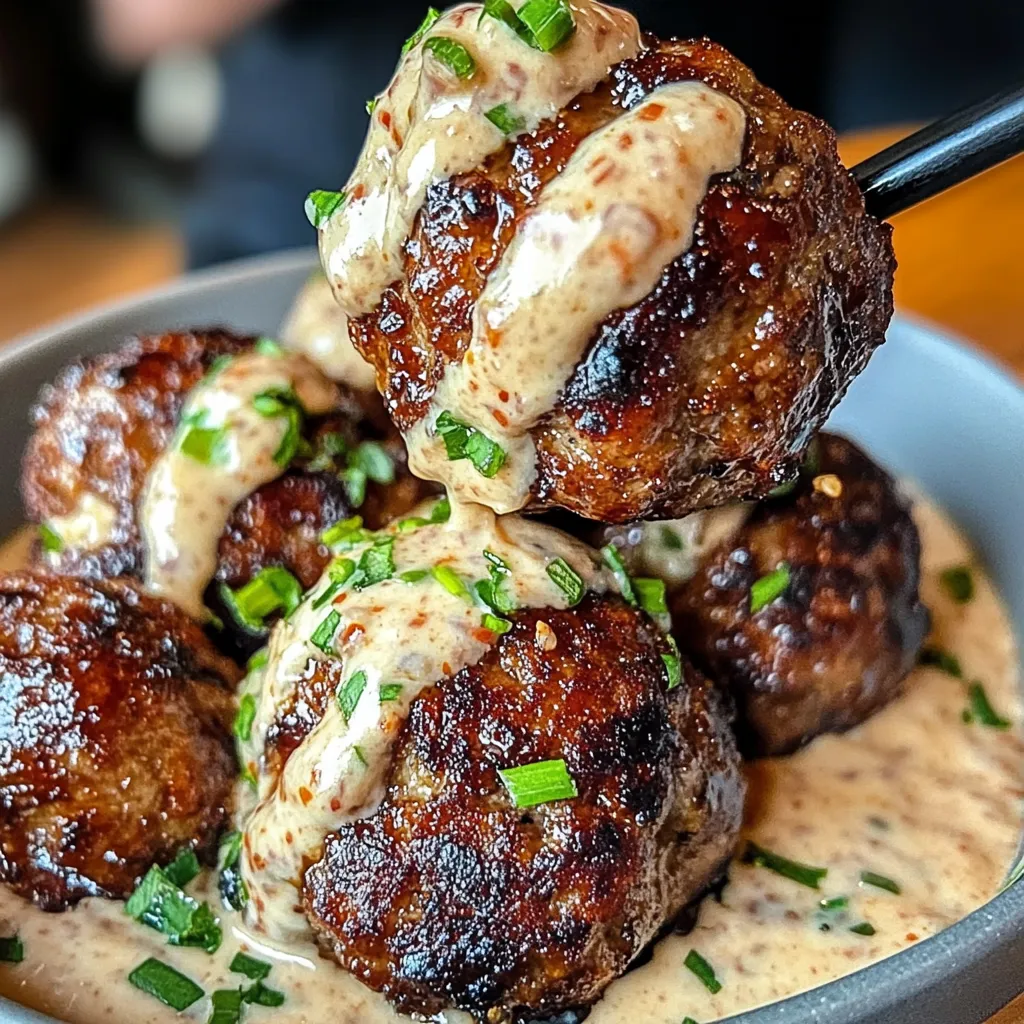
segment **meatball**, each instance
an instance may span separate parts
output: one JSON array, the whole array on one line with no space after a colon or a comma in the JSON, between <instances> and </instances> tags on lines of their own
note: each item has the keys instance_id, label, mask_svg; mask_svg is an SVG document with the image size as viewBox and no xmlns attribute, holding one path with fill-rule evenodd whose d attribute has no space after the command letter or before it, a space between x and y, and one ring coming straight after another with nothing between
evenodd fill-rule
<instances>
[{"instance_id":1,"label":"meatball","mask_svg":"<svg viewBox=\"0 0 1024 1024\"><path fill-rule=\"evenodd\" d=\"M738 704L740 743L752 755L775 755L790 752L824 732L845 730L864 720L896 695L903 679L914 664L929 626L929 614L919 599L920 541L907 504L891 478L853 443L836 435L820 434L815 462L788 495L759 503L742 528L710 553L695 576L669 599L678 642L711 676L730 688ZM760 595L752 597L752 589L760 579Z\"/></svg>"},{"instance_id":2,"label":"meatball","mask_svg":"<svg viewBox=\"0 0 1024 1024\"><path fill-rule=\"evenodd\" d=\"M237 668L215 651L199 627L174 607L141 594L129 581L93 581L35 573L0 575L0 674L5 682L0 697L0 879L47 911L61 910L87 896L126 897L151 864L168 862L184 846L210 855L227 816L237 770L231 735Z\"/></svg>"},{"instance_id":3,"label":"meatball","mask_svg":"<svg viewBox=\"0 0 1024 1024\"><path fill-rule=\"evenodd\" d=\"M559 506L601 523L676 517L738 499L763 496L793 474L810 439L882 340L892 312L893 253L889 227L866 214L863 198L837 155L834 133L818 119L793 109L720 46L707 40L659 42L649 38L649 48L615 66L606 81L472 171L431 185L405 248L402 276L387 288L375 310L351 322L352 342L375 367L386 403L400 429L407 433L426 416L435 391L451 365L463 359L473 335L475 304L525 218L583 141L666 83L700 81L737 101L747 116L742 158L735 170L714 177L698 211L692 247L668 266L652 293L602 321L552 407L529 431L536 450L536 474L529 501L535 507Z\"/></svg>"},{"instance_id":4,"label":"meatball","mask_svg":"<svg viewBox=\"0 0 1024 1024\"><path fill-rule=\"evenodd\" d=\"M719 878L737 840L745 791L727 713L717 693L697 671L685 664L681 684L668 690L661 656L669 650L662 635L648 620L618 600L587 598L577 609L518 611L512 629L475 665L428 689L413 704L398 741L384 801L374 816L345 826L327 839L322 859L305 874L304 903L323 950L367 985L384 993L401 1011L431 1015L453 1005L492 1020L511 1014L545 1015L589 1004L685 906ZM500 782L500 769L563 758L579 796L536 806L518 806Z\"/></svg>"},{"instance_id":5,"label":"meatball","mask_svg":"<svg viewBox=\"0 0 1024 1024\"><path fill-rule=\"evenodd\" d=\"M137 510L149 469L172 441L186 396L222 358L252 351L254 340L215 330L138 338L127 341L119 351L69 366L43 393L33 415L36 428L23 461L22 492L29 519L38 523L73 520L79 512L109 521L99 542L77 529L67 530L62 550L45 555L49 569L88 577L140 576L144 560ZM219 568L206 600L227 624L226 644L245 653L266 634L250 635L227 614L216 584L238 589L266 567L281 566L296 576L303 587L312 586L330 559L319 538L324 529L359 512L373 529L414 506L429 488L406 473L404 447L390 425L381 433L379 408L366 409L353 395L343 391L337 411L311 422L306 439L311 445L280 478L261 487L236 507L219 542ZM388 456L396 482L391 486L369 480L362 496L343 481L345 452L368 440L378 443ZM342 441L325 451L325 440Z\"/></svg>"}]
</instances>

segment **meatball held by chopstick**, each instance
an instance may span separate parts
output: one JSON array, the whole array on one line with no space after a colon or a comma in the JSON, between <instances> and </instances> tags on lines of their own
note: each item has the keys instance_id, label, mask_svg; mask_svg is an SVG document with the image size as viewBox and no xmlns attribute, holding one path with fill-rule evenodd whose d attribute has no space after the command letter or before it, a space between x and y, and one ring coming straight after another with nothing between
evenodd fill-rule
<instances>
[{"instance_id":1,"label":"meatball held by chopstick","mask_svg":"<svg viewBox=\"0 0 1024 1024\"><path fill-rule=\"evenodd\" d=\"M792 475L810 438L883 338L892 310L893 257L889 228L866 214L862 196L837 157L834 134L820 120L792 109L722 48L706 40L662 42L642 35L630 16L598 3L560 4L559 30L540 36L507 5L461 5L427 26L408 49L389 88L375 101L366 148L344 194L313 194L325 271L347 316L355 345L374 366L389 411L406 437L414 470L498 511L555 506L604 522L676 517L735 499L762 496Z\"/></svg>"}]
</instances>

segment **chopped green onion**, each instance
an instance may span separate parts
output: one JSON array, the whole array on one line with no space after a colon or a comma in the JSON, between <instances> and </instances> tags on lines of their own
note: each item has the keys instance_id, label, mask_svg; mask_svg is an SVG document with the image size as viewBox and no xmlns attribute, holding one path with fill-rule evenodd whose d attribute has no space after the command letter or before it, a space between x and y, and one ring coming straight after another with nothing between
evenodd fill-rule
<instances>
[{"instance_id":1,"label":"chopped green onion","mask_svg":"<svg viewBox=\"0 0 1024 1024\"><path fill-rule=\"evenodd\" d=\"M368 761L362 749L359 745L353 745L352 751L354 756L364 768L368 766Z\"/></svg>"},{"instance_id":2,"label":"chopped green onion","mask_svg":"<svg viewBox=\"0 0 1024 1024\"><path fill-rule=\"evenodd\" d=\"M901 895L901 889L898 883L887 877L870 871L862 871L860 877L860 881L863 885L867 885L887 891L895 895Z\"/></svg>"},{"instance_id":3,"label":"chopped green onion","mask_svg":"<svg viewBox=\"0 0 1024 1024\"><path fill-rule=\"evenodd\" d=\"M24 959L24 947L23 940L16 934L12 936L0 937L0 962L11 963L21 963Z\"/></svg>"},{"instance_id":4,"label":"chopped green onion","mask_svg":"<svg viewBox=\"0 0 1024 1024\"><path fill-rule=\"evenodd\" d=\"M440 17L440 12L433 7L430 7L423 21L413 34L406 40L402 47L401 54L403 57L421 41L426 33L436 22Z\"/></svg>"},{"instance_id":5,"label":"chopped green onion","mask_svg":"<svg viewBox=\"0 0 1024 1024\"><path fill-rule=\"evenodd\" d=\"M365 672L359 671L350 676L339 688L336 695L339 708L346 722L350 720L366 687L367 679Z\"/></svg>"},{"instance_id":6,"label":"chopped green onion","mask_svg":"<svg viewBox=\"0 0 1024 1024\"><path fill-rule=\"evenodd\" d=\"M524 27L511 3L506 0L485 0L479 21L478 26L486 15L502 22L518 34L523 31Z\"/></svg>"},{"instance_id":7,"label":"chopped green onion","mask_svg":"<svg viewBox=\"0 0 1024 1024\"><path fill-rule=\"evenodd\" d=\"M489 613L485 613L482 617L481 623L484 628L498 635L503 635L509 632L512 628L512 622L507 619Z\"/></svg>"},{"instance_id":8,"label":"chopped green onion","mask_svg":"<svg viewBox=\"0 0 1024 1024\"><path fill-rule=\"evenodd\" d=\"M136 988L155 998L178 1012L182 1012L204 996L204 990L190 979L165 963L154 958L148 958L128 975L128 981Z\"/></svg>"},{"instance_id":9,"label":"chopped green onion","mask_svg":"<svg viewBox=\"0 0 1024 1024\"><path fill-rule=\"evenodd\" d=\"M219 948L223 934L207 903L200 904L170 880L161 868L153 866L125 904L125 912L134 919L164 934L172 945L200 947L212 954Z\"/></svg>"},{"instance_id":10,"label":"chopped green onion","mask_svg":"<svg viewBox=\"0 0 1024 1024\"><path fill-rule=\"evenodd\" d=\"M369 538L371 534L363 528L363 519L359 516L355 516L334 524L321 534L321 542L327 546L332 548L344 545L353 546Z\"/></svg>"},{"instance_id":11,"label":"chopped green onion","mask_svg":"<svg viewBox=\"0 0 1024 1024\"><path fill-rule=\"evenodd\" d=\"M526 808L556 800L575 798L578 794L575 784L569 774L564 759L537 762L519 767L499 770L498 774L513 800L516 807Z\"/></svg>"},{"instance_id":12,"label":"chopped green onion","mask_svg":"<svg viewBox=\"0 0 1024 1024\"><path fill-rule=\"evenodd\" d=\"M968 689L969 709L964 713L970 715L970 719L965 718L965 721L976 721L985 726L1002 730L1010 728L1011 722L997 713L992 706L981 682L975 680Z\"/></svg>"},{"instance_id":13,"label":"chopped green onion","mask_svg":"<svg viewBox=\"0 0 1024 1024\"><path fill-rule=\"evenodd\" d=\"M563 558L559 558L548 564L546 568L547 574L563 593L566 597L569 607L574 607L580 603L585 593L585 587L582 579Z\"/></svg>"},{"instance_id":14,"label":"chopped green onion","mask_svg":"<svg viewBox=\"0 0 1024 1024\"><path fill-rule=\"evenodd\" d=\"M255 351L260 354L268 357L279 358L284 354L284 350L280 344L275 340L267 336L261 336L256 341L254 347Z\"/></svg>"},{"instance_id":15,"label":"chopped green onion","mask_svg":"<svg viewBox=\"0 0 1024 1024\"><path fill-rule=\"evenodd\" d=\"M38 529L40 541L43 551L47 553L58 554L62 553L65 549L65 543L62 537L50 526L46 522L39 524Z\"/></svg>"},{"instance_id":16,"label":"chopped green onion","mask_svg":"<svg viewBox=\"0 0 1024 1024\"><path fill-rule=\"evenodd\" d=\"M238 710L233 723L233 733L237 739L246 742L251 738L251 733L256 714L256 700L254 694L246 693L241 697Z\"/></svg>"},{"instance_id":17,"label":"chopped green onion","mask_svg":"<svg viewBox=\"0 0 1024 1024\"><path fill-rule=\"evenodd\" d=\"M239 951L235 955L229 966L230 972L241 974L252 980L263 980L268 976L272 968L271 964Z\"/></svg>"},{"instance_id":18,"label":"chopped green onion","mask_svg":"<svg viewBox=\"0 0 1024 1024\"><path fill-rule=\"evenodd\" d=\"M372 117L378 103L378 97L372 97L366 101L366 111L368 115Z\"/></svg>"},{"instance_id":19,"label":"chopped green onion","mask_svg":"<svg viewBox=\"0 0 1024 1024\"><path fill-rule=\"evenodd\" d=\"M247 674L250 674L266 666L269 660L269 652L265 647L255 653L248 661L246 667Z\"/></svg>"},{"instance_id":20,"label":"chopped green onion","mask_svg":"<svg viewBox=\"0 0 1024 1024\"><path fill-rule=\"evenodd\" d=\"M248 889L239 869L239 865L243 838L242 833L237 831L228 834L221 843L219 854L220 867L218 879L218 890L225 905L237 911L244 909L249 899Z\"/></svg>"},{"instance_id":21,"label":"chopped green onion","mask_svg":"<svg viewBox=\"0 0 1024 1024\"><path fill-rule=\"evenodd\" d=\"M513 112L508 105L503 103L490 109L484 116L505 135L512 135L522 130L526 124L525 118Z\"/></svg>"},{"instance_id":22,"label":"chopped green onion","mask_svg":"<svg viewBox=\"0 0 1024 1024\"><path fill-rule=\"evenodd\" d=\"M183 430L177 443L177 448L182 454L203 465L216 466L223 465L227 458L227 430L223 427L212 428L199 425L199 420L191 420L183 423Z\"/></svg>"},{"instance_id":23,"label":"chopped green onion","mask_svg":"<svg viewBox=\"0 0 1024 1024\"><path fill-rule=\"evenodd\" d=\"M364 441L359 444L350 456L350 462L362 470L371 481L387 486L395 481L395 465L393 459L383 445L373 441Z\"/></svg>"},{"instance_id":24,"label":"chopped green onion","mask_svg":"<svg viewBox=\"0 0 1024 1024\"><path fill-rule=\"evenodd\" d=\"M403 688L402 684L385 684L380 686L379 691L379 704L387 703L399 701Z\"/></svg>"},{"instance_id":25,"label":"chopped green onion","mask_svg":"<svg viewBox=\"0 0 1024 1024\"><path fill-rule=\"evenodd\" d=\"M527 0L517 11L517 16L529 32L528 40L532 46L545 52L551 52L567 41L577 31L571 8L565 0Z\"/></svg>"},{"instance_id":26,"label":"chopped green onion","mask_svg":"<svg viewBox=\"0 0 1024 1024\"><path fill-rule=\"evenodd\" d=\"M958 603L967 603L973 598L975 590L973 576L971 570L968 566L956 566L944 570L940 575L941 584L951 599Z\"/></svg>"},{"instance_id":27,"label":"chopped green onion","mask_svg":"<svg viewBox=\"0 0 1024 1024\"><path fill-rule=\"evenodd\" d=\"M347 194L341 191L319 190L310 191L306 199L304 208L307 217L311 225L319 229L342 207L346 200Z\"/></svg>"},{"instance_id":28,"label":"chopped green onion","mask_svg":"<svg viewBox=\"0 0 1024 1024\"><path fill-rule=\"evenodd\" d=\"M716 994L721 991L722 985L718 980L711 964L700 954L691 948L684 962L684 966L694 974L708 990L712 994Z\"/></svg>"},{"instance_id":29,"label":"chopped green onion","mask_svg":"<svg viewBox=\"0 0 1024 1024\"><path fill-rule=\"evenodd\" d=\"M607 544L601 551L603 559L613 574L623 598L632 607L638 607L638 601L625 563L617 546L613 544Z\"/></svg>"},{"instance_id":30,"label":"chopped green onion","mask_svg":"<svg viewBox=\"0 0 1024 1024\"><path fill-rule=\"evenodd\" d=\"M799 482L799 476L792 479L781 484L769 491L766 497L770 500L776 500L790 495L796 488Z\"/></svg>"},{"instance_id":31,"label":"chopped green onion","mask_svg":"<svg viewBox=\"0 0 1024 1024\"><path fill-rule=\"evenodd\" d=\"M266 986L262 981L258 981L242 993L242 998L245 1002L265 1007L279 1007L285 1003L285 996L281 993Z\"/></svg>"},{"instance_id":32,"label":"chopped green onion","mask_svg":"<svg viewBox=\"0 0 1024 1024\"><path fill-rule=\"evenodd\" d=\"M228 990L217 990L212 993L211 1000L211 1012L207 1019L207 1024L240 1024L242 1012L242 992L238 989L230 989Z\"/></svg>"},{"instance_id":33,"label":"chopped green onion","mask_svg":"<svg viewBox=\"0 0 1024 1024\"><path fill-rule=\"evenodd\" d=\"M293 388L274 387L253 397L253 406L259 414L267 418L281 418L285 420L285 431L272 459L277 465L288 466L299 452L305 412Z\"/></svg>"},{"instance_id":34,"label":"chopped green onion","mask_svg":"<svg viewBox=\"0 0 1024 1024\"><path fill-rule=\"evenodd\" d=\"M397 525L399 532L406 533L428 525L438 525L448 522L451 510L449 500L445 496L434 505L428 518L420 517L409 517L399 521Z\"/></svg>"},{"instance_id":35,"label":"chopped green onion","mask_svg":"<svg viewBox=\"0 0 1024 1024\"><path fill-rule=\"evenodd\" d=\"M664 580L652 578L633 578L631 582L636 596L642 609L653 617L668 614L668 609L666 601L666 586Z\"/></svg>"},{"instance_id":36,"label":"chopped green onion","mask_svg":"<svg viewBox=\"0 0 1024 1024\"><path fill-rule=\"evenodd\" d=\"M333 641L341 620L341 614L333 609L316 629L310 639L311 644L327 654L334 654Z\"/></svg>"},{"instance_id":37,"label":"chopped green onion","mask_svg":"<svg viewBox=\"0 0 1024 1024\"><path fill-rule=\"evenodd\" d=\"M163 869L166 876L173 884L183 888L196 878L200 872L200 866L194 850L188 846L180 850L173 861Z\"/></svg>"},{"instance_id":38,"label":"chopped green onion","mask_svg":"<svg viewBox=\"0 0 1024 1024\"><path fill-rule=\"evenodd\" d=\"M434 36L427 39L424 43L424 49L429 51L443 64L460 79L469 79L474 75L477 67L475 59L466 47L452 38L441 36Z\"/></svg>"},{"instance_id":39,"label":"chopped green onion","mask_svg":"<svg viewBox=\"0 0 1024 1024\"><path fill-rule=\"evenodd\" d=\"M497 617L503 617L517 608L514 598L505 591L504 584L511 574L510 567L495 553L485 549L483 553L484 557L489 563L489 579L479 581L473 586L477 596Z\"/></svg>"},{"instance_id":40,"label":"chopped green onion","mask_svg":"<svg viewBox=\"0 0 1024 1024\"><path fill-rule=\"evenodd\" d=\"M959 659L951 653L937 647L924 647L921 652L919 658L919 664L923 666L934 667L956 678L963 678L963 671Z\"/></svg>"},{"instance_id":41,"label":"chopped green onion","mask_svg":"<svg viewBox=\"0 0 1024 1024\"><path fill-rule=\"evenodd\" d=\"M504 449L477 429L457 420L444 410L438 417L435 426L445 446L448 461L470 460L479 473L487 478L493 478L500 470L504 464L507 454Z\"/></svg>"},{"instance_id":42,"label":"chopped green onion","mask_svg":"<svg viewBox=\"0 0 1024 1024\"><path fill-rule=\"evenodd\" d=\"M683 541L672 527L663 526L660 531L660 537L662 546L669 550L673 550L678 551L683 550L685 546Z\"/></svg>"},{"instance_id":43,"label":"chopped green onion","mask_svg":"<svg viewBox=\"0 0 1024 1024\"><path fill-rule=\"evenodd\" d=\"M820 889L819 883L828 875L828 869L811 866L792 860L767 850L752 842L748 842L743 858L744 863L766 868L782 876L812 889Z\"/></svg>"},{"instance_id":44,"label":"chopped green onion","mask_svg":"<svg viewBox=\"0 0 1024 1024\"><path fill-rule=\"evenodd\" d=\"M222 584L219 590L222 601L238 625L254 632L259 632L266 628L266 618L270 615L279 612L289 615L297 609L302 599L302 587L294 575L282 567L272 566L262 570L248 583L236 591L232 591L226 584Z\"/></svg>"},{"instance_id":45,"label":"chopped green onion","mask_svg":"<svg viewBox=\"0 0 1024 1024\"><path fill-rule=\"evenodd\" d=\"M849 898L845 896L832 897L834 898L823 899L819 901L819 906L822 911L836 911L846 909L849 904Z\"/></svg>"},{"instance_id":46,"label":"chopped green onion","mask_svg":"<svg viewBox=\"0 0 1024 1024\"><path fill-rule=\"evenodd\" d=\"M471 594L467 586L460 576L447 565L436 565L429 570L433 578L450 594L468 601L471 600Z\"/></svg>"},{"instance_id":47,"label":"chopped green onion","mask_svg":"<svg viewBox=\"0 0 1024 1024\"><path fill-rule=\"evenodd\" d=\"M394 537L388 536L377 539L373 545L365 550L361 556L355 572L350 581L353 589L362 590L392 578L396 570L393 557Z\"/></svg>"},{"instance_id":48,"label":"chopped green onion","mask_svg":"<svg viewBox=\"0 0 1024 1024\"><path fill-rule=\"evenodd\" d=\"M868 922L863 922L855 926L850 927L849 931L855 934L869 937L876 934L876 929Z\"/></svg>"},{"instance_id":49,"label":"chopped green onion","mask_svg":"<svg viewBox=\"0 0 1024 1024\"><path fill-rule=\"evenodd\" d=\"M431 575L429 571L424 569L415 569L402 572L398 577L403 582L410 584L414 584L422 581Z\"/></svg>"},{"instance_id":50,"label":"chopped green onion","mask_svg":"<svg viewBox=\"0 0 1024 1024\"><path fill-rule=\"evenodd\" d=\"M218 376L230 365L234 362L235 357L229 354L222 354L214 359L209 368L206 374L206 379L210 380Z\"/></svg>"},{"instance_id":51,"label":"chopped green onion","mask_svg":"<svg viewBox=\"0 0 1024 1024\"><path fill-rule=\"evenodd\" d=\"M356 565L352 560L345 558L340 558L332 562L327 571L330 583L320 596L313 601L311 606L313 610L318 610L331 601L343 588L345 584L356 570Z\"/></svg>"},{"instance_id":52,"label":"chopped green onion","mask_svg":"<svg viewBox=\"0 0 1024 1024\"><path fill-rule=\"evenodd\" d=\"M682 1024L699 1024L694 1018L690 1017L683 1018Z\"/></svg>"},{"instance_id":53,"label":"chopped green onion","mask_svg":"<svg viewBox=\"0 0 1024 1024\"><path fill-rule=\"evenodd\" d=\"M668 683L667 690L671 691L679 686L682 681L682 667L680 658L677 653L669 654L662 653L661 658L665 667L668 678Z\"/></svg>"},{"instance_id":54,"label":"chopped green onion","mask_svg":"<svg viewBox=\"0 0 1024 1024\"><path fill-rule=\"evenodd\" d=\"M775 570L755 581L751 588L750 599L750 606L751 614L755 614L785 593L791 583L791 576L789 564L783 561Z\"/></svg>"}]
</instances>

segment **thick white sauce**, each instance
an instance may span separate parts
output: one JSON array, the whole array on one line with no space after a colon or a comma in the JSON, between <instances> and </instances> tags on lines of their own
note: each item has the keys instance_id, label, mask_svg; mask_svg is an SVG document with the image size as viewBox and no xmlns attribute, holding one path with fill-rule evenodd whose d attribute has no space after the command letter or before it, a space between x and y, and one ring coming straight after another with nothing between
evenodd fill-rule
<instances>
[{"instance_id":1,"label":"thick white sauce","mask_svg":"<svg viewBox=\"0 0 1024 1024\"><path fill-rule=\"evenodd\" d=\"M745 834L770 849L830 870L818 893L759 868L734 863L722 903L706 900L694 933L660 941L651 962L612 984L590 1018L598 1024L677 1024L686 1014L703 1023L786 996L849 973L933 935L988 901L1000 888L1014 859L1020 834L1024 767L1017 651L1006 613L983 571L975 571L976 597L967 605L953 605L936 583L939 570L973 559L968 547L941 514L924 504L916 510L924 548L924 595L935 617L934 642L959 656L968 679L982 679L993 706L1015 724L1006 733L963 722L964 684L933 669L917 669L908 680L905 695L861 727L845 735L822 738L795 757L762 762L749 768L751 790ZM125 983L126 974L148 956L156 956L190 976L209 992L245 982L226 967L239 947L276 962L267 983L288 996L280 1010L249 1009L250 1019L286 1024L396 1024L410 1020L394 1013L384 1000L301 944L278 954L246 933L235 915L224 915L225 942L216 956L167 946L159 935L126 919L121 904L89 899L65 915L45 915L5 890L0 890L0 934L21 933L27 956L20 966L0 965L0 991L18 1001L77 1024L108 1024L112 1020L131 1020L137 1024L169 1024L180 1017ZM711 961L724 988L712 997L682 965L691 947ZM858 884L865 868L889 876L903 887L900 897ZM819 899L837 895L851 897L849 916L827 918L816 910ZM210 1002L204 998L181 1017L205 1022ZM876 935L862 938L845 929L864 920L874 924ZM468 1024L464 1013L442 1014L448 1024ZM818 928L831 919L830 932Z\"/></svg>"},{"instance_id":2,"label":"thick white sauce","mask_svg":"<svg viewBox=\"0 0 1024 1024\"><path fill-rule=\"evenodd\" d=\"M355 349L350 339L348 328L348 319L335 300L331 287L322 273L317 272L310 277L299 293L281 328L280 337L283 344L291 350L300 352L317 365L326 376L357 391L370 392L375 391L375 373L373 368Z\"/></svg>"},{"instance_id":3,"label":"thick white sauce","mask_svg":"<svg viewBox=\"0 0 1024 1024\"><path fill-rule=\"evenodd\" d=\"M105 500L89 492L84 492L75 509L68 515L50 518L46 525L59 536L65 546L85 550L97 550L112 540L117 524L117 511ZM56 563L60 555L55 552L48 555L48 559Z\"/></svg>"},{"instance_id":4,"label":"thick white sauce","mask_svg":"<svg viewBox=\"0 0 1024 1024\"><path fill-rule=\"evenodd\" d=\"M332 409L338 401L337 389L304 356L288 354L262 354L256 351L235 357L221 371L209 374L188 396L174 442L162 453L150 469L138 512L145 549L145 585L151 593L170 599L196 618L204 618L203 594L216 569L218 542L234 507L250 493L281 475L288 466L275 458L290 427L286 416L261 414L253 400L267 392L292 392L308 415L323 415ZM219 433L216 456L201 460L181 449L181 443L191 425Z\"/></svg>"},{"instance_id":5,"label":"thick white sauce","mask_svg":"<svg viewBox=\"0 0 1024 1024\"><path fill-rule=\"evenodd\" d=\"M344 822L370 814L382 796L393 741L415 696L424 688L478 661L497 637L481 625L485 608L470 593L475 581L488 579L491 565L483 552L498 556L509 570L501 585L517 607L567 607L566 595L547 574L546 567L560 557L573 568L589 591L603 592L611 581L606 572L595 565L592 551L561 532L517 517L499 519L482 506L456 506L448 523L379 535L393 538L394 576L359 591L347 585L325 601L332 584L329 571L290 618L274 627L266 666L249 676L246 689L257 698L257 710L250 741L243 745L242 762L250 764L258 777L258 807L244 820L243 872L250 890L253 925L272 938L285 939L307 932L304 918L294 912L304 861L317 855L325 836ZM366 682L348 720L336 699L329 702L326 713L290 757L280 775L268 774L263 753L268 729L316 662L328 657L342 659L346 681L362 673ZM466 590L453 594L431 575L413 582L402 581L401 574L436 566L455 572ZM327 654L310 640L328 617L334 625ZM401 686L397 698L381 703L380 692L382 686ZM366 542L343 555L357 565L370 544Z\"/></svg>"}]
</instances>

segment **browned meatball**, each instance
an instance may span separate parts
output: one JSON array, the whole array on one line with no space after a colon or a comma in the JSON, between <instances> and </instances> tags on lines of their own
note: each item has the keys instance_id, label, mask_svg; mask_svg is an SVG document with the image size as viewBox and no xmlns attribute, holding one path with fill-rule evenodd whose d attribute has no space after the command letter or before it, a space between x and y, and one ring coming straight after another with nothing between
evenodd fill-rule
<instances>
[{"instance_id":1,"label":"browned meatball","mask_svg":"<svg viewBox=\"0 0 1024 1024\"><path fill-rule=\"evenodd\" d=\"M749 753L769 755L789 752L824 732L845 730L859 723L895 696L905 675L914 665L930 621L918 595L920 540L907 505L890 477L851 442L835 435L821 434L818 459L788 496L760 503L740 531L713 551L695 576L670 601L678 642L715 678L730 686L738 706L741 743ZM777 578L782 594L752 614L752 586L785 565Z\"/></svg>"},{"instance_id":2,"label":"browned meatball","mask_svg":"<svg viewBox=\"0 0 1024 1024\"><path fill-rule=\"evenodd\" d=\"M403 1011L432 1014L452 1005L495 1020L508 1013L549 1014L591 1003L663 927L720 875L739 834L744 788L727 715L713 687L687 664L680 686L669 691L660 655L668 649L659 631L620 601L590 598L573 611L535 610L516 613L514 626L479 663L434 686L416 699L400 736L383 805L372 817L344 827L328 838L323 858L306 872L304 902L324 952ZM527 808L517 807L499 779L499 769L562 758L579 796ZM547 651L537 641L541 621L553 631L557 646Z\"/></svg>"},{"instance_id":3,"label":"browned meatball","mask_svg":"<svg viewBox=\"0 0 1024 1024\"><path fill-rule=\"evenodd\" d=\"M0 576L0 810L0 879L45 910L60 910L86 896L126 897L151 864L168 862L181 847L193 847L202 855L211 852L227 812L237 770L231 736L237 668L216 653L198 626L171 605L143 596L127 581L91 581L29 573Z\"/></svg>"},{"instance_id":4,"label":"browned meatball","mask_svg":"<svg viewBox=\"0 0 1024 1024\"><path fill-rule=\"evenodd\" d=\"M142 543L137 521L137 506L150 468L173 438L185 398L221 356L242 354L252 349L253 340L213 330L131 339L119 351L69 366L43 393L34 412L36 431L29 443L23 466L22 491L29 519L40 523L72 513L87 493L102 500L116 511L110 542L92 551L68 546L47 564L58 571L88 576L140 575L143 565ZM309 423L308 437L313 447L328 434L339 435L350 449L368 439L383 444L395 468L396 483L390 487L370 481L358 509L337 473L344 461L311 462L308 456L299 458L284 476L257 490L236 508L221 539L216 581L237 589L269 565L287 568L305 588L316 582L330 558L320 540L321 531L359 511L372 529L411 508L430 489L406 472L404 447L390 426L381 433L379 409L365 409L362 400L344 391L337 411ZM228 626L227 641L245 652L265 634L248 638L226 612L214 586L206 597Z\"/></svg>"},{"instance_id":5,"label":"browned meatball","mask_svg":"<svg viewBox=\"0 0 1024 1024\"><path fill-rule=\"evenodd\" d=\"M387 289L375 312L352 322L354 344L376 367L388 408L402 430L421 420L448 364L463 357L472 336L474 305L521 223L584 139L666 83L695 80L727 93L747 114L743 157L735 171L715 177L699 210L692 247L667 268L655 290L631 308L615 311L599 326L551 412L532 430L539 471L531 494L535 506L561 506L603 523L674 517L739 498L763 495L793 473L808 442L882 339L891 315L894 262L889 227L866 215L862 196L838 158L834 134L822 121L791 108L723 48L707 40L660 42L651 39L649 49L615 67L607 81L473 171L431 186L406 248L403 277Z\"/></svg>"}]
</instances>

